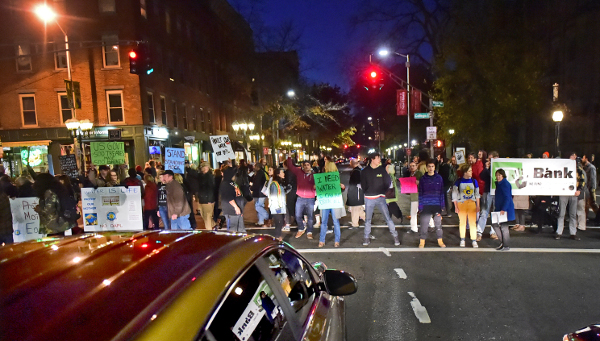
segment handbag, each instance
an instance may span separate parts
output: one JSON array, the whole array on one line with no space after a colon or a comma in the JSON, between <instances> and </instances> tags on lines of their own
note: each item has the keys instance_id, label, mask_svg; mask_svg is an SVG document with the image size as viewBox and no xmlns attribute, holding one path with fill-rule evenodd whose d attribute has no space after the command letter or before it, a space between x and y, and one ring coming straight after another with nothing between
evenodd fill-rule
<instances>
[{"instance_id":1,"label":"handbag","mask_svg":"<svg viewBox=\"0 0 600 341\"><path fill-rule=\"evenodd\" d=\"M268 197L269 195L269 188L271 181L266 181L261 190L261 193L266 196Z\"/></svg>"},{"instance_id":2,"label":"handbag","mask_svg":"<svg viewBox=\"0 0 600 341\"><path fill-rule=\"evenodd\" d=\"M385 197L387 199L395 199L396 197L396 189L393 182L392 183L388 189L386 190ZM396 181L394 180L393 180L391 181Z\"/></svg>"}]
</instances>

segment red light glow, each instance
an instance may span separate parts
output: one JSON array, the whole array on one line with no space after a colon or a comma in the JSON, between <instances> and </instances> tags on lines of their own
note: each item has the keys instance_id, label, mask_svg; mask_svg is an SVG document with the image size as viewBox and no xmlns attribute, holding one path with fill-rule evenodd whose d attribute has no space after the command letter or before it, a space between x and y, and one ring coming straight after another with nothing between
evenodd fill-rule
<instances>
[{"instance_id":1,"label":"red light glow","mask_svg":"<svg viewBox=\"0 0 600 341\"><path fill-rule=\"evenodd\" d=\"M130 51L129 53L129 57L135 59L137 56L136 52L134 51Z\"/></svg>"}]
</instances>

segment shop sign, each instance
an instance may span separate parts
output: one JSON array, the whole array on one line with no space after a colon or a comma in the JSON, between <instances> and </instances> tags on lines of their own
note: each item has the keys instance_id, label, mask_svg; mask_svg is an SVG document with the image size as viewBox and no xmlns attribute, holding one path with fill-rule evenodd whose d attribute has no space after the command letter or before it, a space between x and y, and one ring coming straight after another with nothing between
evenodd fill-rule
<instances>
[{"instance_id":1,"label":"shop sign","mask_svg":"<svg viewBox=\"0 0 600 341\"><path fill-rule=\"evenodd\" d=\"M185 136L184 139L187 142L193 143L195 140L195 136Z\"/></svg>"},{"instance_id":2,"label":"shop sign","mask_svg":"<svg viewBox=\"0 0 600 341\"><path fill-rule=\"evenodd\" d=\"M97 165L103 165L124 164L125 162L124 142L91 142L90 144L92 164Z\"/></svg>"},{"instance_id":3,"label":"shop sign","mask_svg":"<svg viewBox=\"0 0 600 341\"><path fill-rule=\"evenodd\" d=\"M104 231L143 231L141 199L141 191L139 186L129 186L128 188L122 187L114 187L84 188L81 189L84 227L85 232Z\"/></svg>"},{"instance_id":4,"label":"shop sign","mask_svg":"<svg viewBox=\"0 0 600 341\"><path fill-rule=\"evenodd\" d=\"M169 136L168 130L166 128L160 127L153 127L151 128L147 128L146 131L146 135L151 137L163 139L167 139Z\"/></svg>"},{"instance_id":5,"label":"shop sign","mask_svg":"<svg viewBox=\"0 0 600 341\"><path fill-rule=\"evenodd\" d=\"M165 148L165 170L171 170L175 173L182 174L184 173L185 161L185 150L182 148Z\"/></svg>"},{"instance_id":6,"label":"shop sign","mask_svg":"<svg viewBox=\"0 0 600 341\"><path fill-rule=\"evenodd\" d=\"M89 134L90 138L108 138L109 135L108 130L107 128L102 128L98 127L100 128L95 128L90 131Z\"/></svg>"}]
</instances>

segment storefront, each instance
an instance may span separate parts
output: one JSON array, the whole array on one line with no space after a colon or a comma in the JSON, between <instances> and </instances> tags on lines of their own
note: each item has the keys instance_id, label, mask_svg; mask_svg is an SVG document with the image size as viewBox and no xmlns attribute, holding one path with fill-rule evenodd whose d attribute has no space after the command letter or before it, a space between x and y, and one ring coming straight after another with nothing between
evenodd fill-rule
<instances>
[{"instance_id":1,"label":"storefront","mask_svg":"<svg viewBox=\"0 0 600 341\"><path fill-rule=\"evenodd\" d=\"M165 147L169 146L167 143L169 137L169 133L167 129L162 127L147 127L144 134L147 138L147 142L149 155L148 161L153 160L160 164L164 164Z\"/></svg>"},{"instance_id":2,"label":"storefront","mask_svg":"<svg viewBox=\"0 0 600 341\"><path fill-rule=\"evenodd\" d=\"M5 142L3 142L3 164L5 168L5 172L12 177L15 177L27 174L27 165L31 166L36 173L47 172L54 173L53 161L51 156L49 156L49 146L51 142L50 140L44 140L40 141Z\"/></svg>"},{"instance_id":3,"label":"storefront","mask_svg":"<svg viewBox=\"0 0 600 341\"><path fill-rule=\"evenodd\" d=\"M184 148L186 157L186 161L190 164L194 164L199 165L200 161L199 157L201 149L200 148L200 142L196 140L195 136L184 136Z\"/></svg>"}]
</instances>

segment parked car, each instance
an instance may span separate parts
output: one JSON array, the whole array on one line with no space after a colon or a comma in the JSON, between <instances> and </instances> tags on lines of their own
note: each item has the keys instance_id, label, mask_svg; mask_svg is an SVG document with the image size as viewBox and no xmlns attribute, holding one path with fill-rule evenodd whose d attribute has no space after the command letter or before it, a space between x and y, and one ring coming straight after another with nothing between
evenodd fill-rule
<instances>
[{"instance_id":1,"label":"parked car","mask_svg":"<svg viewBox=\"0 0 600 341\"><path fill-rule=\"evenodd\" d=\"M288 244L279 242L270 236L191 231L149 231L140 233L103 233L64 238L49 238L0 247L0 326L0 340L219 340L345 340L344 296L357 292L357 283L353 276L342 271L328 269L322 264L312 265Z\"/></svg>"},{"instance_id":2,"label":"parked car","mask_svg":"<svg viewBox=\"0 0 600 341\"><path fill-rule=\"evenodd\" d=\"M600 324L593 324L572 333L564 335L563 341L600 341Z\"/></svg>"}]
</instances>

